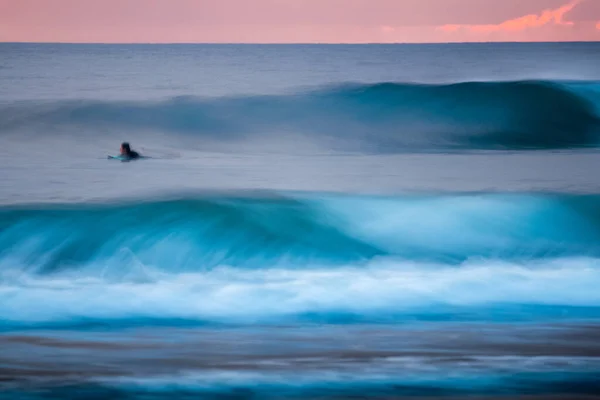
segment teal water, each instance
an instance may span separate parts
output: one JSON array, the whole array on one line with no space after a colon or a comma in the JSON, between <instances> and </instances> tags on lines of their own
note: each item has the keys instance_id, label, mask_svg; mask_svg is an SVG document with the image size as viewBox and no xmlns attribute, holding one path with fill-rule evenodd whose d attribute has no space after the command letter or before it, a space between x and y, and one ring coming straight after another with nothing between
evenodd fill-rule
<instances>
[{"instance_id":1,"label":"teal water","mask_svg":"<svg viewBox=\"0 0 600 400\"><path fill-rule=\"evenodd\" d=\"M0 390L0 398L341 398L478 397L493 398L598 396L600 296L600 182L599 178L600 79L597 43L533 44L299 46L175 45L76 45L0 44ZM125 163L108 159L124 140L149 158Z\"/></svg>"}]
</instances>

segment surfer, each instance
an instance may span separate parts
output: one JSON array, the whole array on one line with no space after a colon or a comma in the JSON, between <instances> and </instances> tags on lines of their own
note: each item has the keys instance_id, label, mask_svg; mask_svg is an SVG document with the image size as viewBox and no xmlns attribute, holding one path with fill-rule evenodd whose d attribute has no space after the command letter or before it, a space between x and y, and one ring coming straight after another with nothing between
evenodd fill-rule
<instances>
[{"instance_id":1,"label":"surfer","mask_svg":"<svg viewBox=\"0 0 600 400\"><path fill-rule=\"evenodd\" d=\"M140 158L140 154L138 152L131 150L130 144L126 142L125 142L121 144L120 153L120 155L123 157L131 160Z\"/></svg>"}]
</instances>

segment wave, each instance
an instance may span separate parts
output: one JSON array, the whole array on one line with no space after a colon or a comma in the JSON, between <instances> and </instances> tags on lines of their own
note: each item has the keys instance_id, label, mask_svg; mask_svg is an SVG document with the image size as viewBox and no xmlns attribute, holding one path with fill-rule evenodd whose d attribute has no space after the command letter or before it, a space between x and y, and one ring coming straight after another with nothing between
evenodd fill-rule
<instances>
[{"instance_id":1,"label":"wave","mask_svg":"<svg viewBox=\"0 0 600 400\"><path fill-rule=\"evenodd\" d=\"M123 203L39 206L3 206L0 210L0 265L18 265L41 274L94 265L117 265L122 268L144 265L168 272L198 271L224 265L247 268L263 268L283 264L305 265L314 264L342 265L373 260L379 257L394 257L406 260L457 264L476 257L503 260L527 260L541 258L577 256L600 257L600 195L512 195L492 194L380 197L314 194L310 195L249 197L220 195Z\"/></svg>"},{"instance_id":2,"label":"wave","mask_svg":"<svg viewBox=\"0 0 600 400\"><path fill-rule=\"evenodd\" d=\"M160 267L166 270L177 271L225 265L267 265L288 258L301 262L312 260L348 261L358 258L369 258L382 252L375 247L352 237L330 216L307 203L287 198L232 198L193 199L169 200L142 203L98 206L54 207L47 209L10 208L0 212L0 220L5 229L0 234L0 253L46 272L98 262L117 261L131 265L138 263Z\"/></svg>"},{"instance_id":3,"label":"wave","mask_svg":"<svg viewBox=\"0 0 600 400\"><path fill-rule=\"evenodd\" d=\"M152 324L191 324L311 322L326 323L396 323L400 321L490 320L581 319L600 318L600 196L476 194L464 195L379 197L311 194L252 197L215 195L210 196L104 204L3 206L0 210L0 328L21 327Z\"/></svg>"},{"instance_id":4,"label":"wave","mask_svg":"<svg viewBox=\"0 0 600 400\"><path fill-rule=\"evenodd\" d=\"M531 321L600 318L600 259L562 259L553 261L521 263L491 262L469 262L456 269L446 265L383 260L365 265L333 269L316 267L300 270L290 267L261 270L243 270L225 267L202 272L164 275L152 270L139 268L134 280L128 270L128 279L117 278L114 273L93 277L70 273L41 278L22 275L5 278L0 288L0 328L15 326L95 326L99 324L120 326L151 325L189 325L267 323L320 323L341 324L364 323L391 323L417 321Z\"/></svg>"},{"instance_id":5,"label":"wave","mask_svg":"<svg viewBox=\"0 0 600 400\"><path fill-rule=\"evenodd\" d=\"M594 83L574 84L538 81L517 82L471 82L447 85L429 85L390 83L346 85L290 94L218 98L180 97L158 102L96 101L88 100L74 101L26 102L7 104L0 107L0 131L31 129L43 132L125 130L129 132L149 130L183 134L195 134L205 138L231 141L261 135L276 140L286 134L301 134L312 140L322 140L335 147L381 152L410 150L467 149L543 149L594 146L598 145L599 119L597 106L600 100Z\"/></svg>"}]
</instances>

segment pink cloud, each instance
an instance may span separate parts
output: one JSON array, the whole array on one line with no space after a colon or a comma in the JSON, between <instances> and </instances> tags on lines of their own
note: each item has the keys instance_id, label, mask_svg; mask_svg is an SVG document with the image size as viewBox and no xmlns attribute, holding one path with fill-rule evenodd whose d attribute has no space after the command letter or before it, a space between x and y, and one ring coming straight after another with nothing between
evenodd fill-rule
<instances>
[{"instance_id":1,"label":"pink cloud","mask_svg":"<svg viewBox=\"0 0 600 400\"><path fill-rule=\"evenodd\" d=\"M163 43L185 42L308 43L429 42L507 40L513 41L600 40L600 28L596 29L600 7L600 0L581 0L579 5L566 4L567 0L110 0L0 0L0 41L121 43L126 42Z\"/></svg>"},{"instance_id":2,"label":"pink cloud","mask_svg":"<svg viewBox=\"0 0 600 400\"><path fill-rule=\"evenodd\" d=\"M538 28L550 24L562 26L572 26L573 22L569 21L565 21L564 16L580 3L581 0L572 0L572 1L556 9L548 9L543 11L539 14L531 14L513 19L507 20L499 24L483 24L469 25L449 24L441 26L439 29L446 32L456 32L463 29L476 33L487 33L503 31L513 32L533 28Z\"/></svg>"}]
</instances>

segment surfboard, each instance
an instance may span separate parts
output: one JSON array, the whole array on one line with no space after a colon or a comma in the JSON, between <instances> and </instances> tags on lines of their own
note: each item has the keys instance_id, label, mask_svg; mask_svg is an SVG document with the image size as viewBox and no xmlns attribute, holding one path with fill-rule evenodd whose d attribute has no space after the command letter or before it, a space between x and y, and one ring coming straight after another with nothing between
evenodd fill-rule
<instances>
[{"instance_id":1,"label":"surfboard","mask_svg":"<svg viewBox=\"0 0 600 400\"><path fill-rule=\"evenodd\" d=\"M110 155L106 157L109 159L124 161L130 161L130 159L126 157L120 155L118 156L112 156Z\"/></svg>"},{"instance_id":2,"label":"surfboard","mask_svg":"<svg viewBox=\"0 0 600 400\"><path fill-rule=\"evenodd\" d=\"M123 156L122 155L114 156L109 155L109 156L106 157L109 159L118 160L124 162L134 161L136 160L147 159L151 157L141 156L137 157L139 158L135 158L135 159Z\"/></svg>"}]
</instances>

